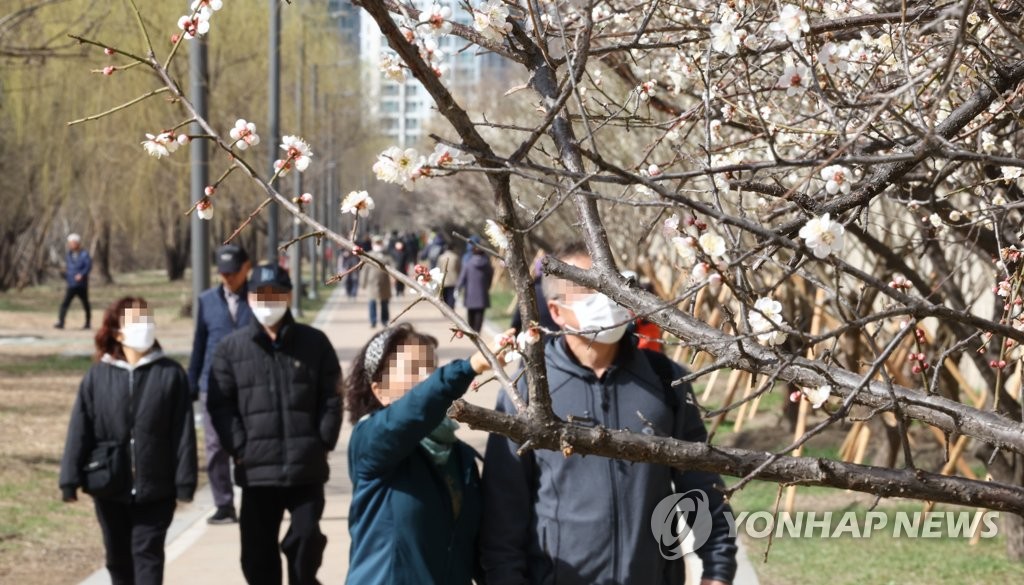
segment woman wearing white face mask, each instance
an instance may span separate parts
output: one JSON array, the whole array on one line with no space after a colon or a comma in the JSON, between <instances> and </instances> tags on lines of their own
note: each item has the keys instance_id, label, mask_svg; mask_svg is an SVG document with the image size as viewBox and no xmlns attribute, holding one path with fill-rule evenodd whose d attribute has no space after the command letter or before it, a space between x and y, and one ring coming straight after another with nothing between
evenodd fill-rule
<instances>
[{"instance_id":1,"label":"woman wearing white face mask","mask_svg":"<svg viewBox=\"0 0 1024 585\"><path fill-rule=\"evenodd\" d=\"M61 468L59 485L65 502L76 502L78 488L93 496L106 550L106 564L114 584L161 583L163 578L164 542L175 508L175 501L191 501L197 480L196 440L187 373L176 361L166 358L155 339L155 323L144 299L125 296L108 307L96 337L96 362L82 381L72 413Z\"/></svg>"}]
</instances>

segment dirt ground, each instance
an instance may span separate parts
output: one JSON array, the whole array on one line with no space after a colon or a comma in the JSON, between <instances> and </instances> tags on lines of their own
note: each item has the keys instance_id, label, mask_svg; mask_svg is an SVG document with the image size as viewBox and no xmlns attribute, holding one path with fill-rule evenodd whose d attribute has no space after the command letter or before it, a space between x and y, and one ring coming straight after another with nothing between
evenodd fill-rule
<instances>
[{"instance_id":1,"label":"dirt ground","mask_svg":"<svg viewBox=\"0 0 1024 585\"><path fill-rule=\"evenodd\" d=\"M0 542L0 582L36 585L78 582L102 564L103 547L89 497L75 504L61 503L57 482L59 464L68 418L80 376L35 376L23 377L5 376L0 379Z\"/></svg>"},{"instance_id":2,"label":"dirt ground","mask_svg":"<svg viewBox=\"0 0 1024 585\"><path fill-rule=\"evenodd\" d=\"M70 309L65 330L52 328L63 288L57 285L0 294L0 492L0 583L26 585L75 584L103 565L103 546L91 499L83 494L77 504L62 503L58 486L59 463L64 444L68 420L79 383L90 362L96 330L106 306L116 297L128 294L145 296L154 308L160 343L173 356L187 355L191 345L192 321L180 315L182 301L187 295L187 283L167 283L160 273L123 276L115 286L96 286L93 292L93 330L81 330L82 312L77 300Z\"/></svg>"}]
</instances>

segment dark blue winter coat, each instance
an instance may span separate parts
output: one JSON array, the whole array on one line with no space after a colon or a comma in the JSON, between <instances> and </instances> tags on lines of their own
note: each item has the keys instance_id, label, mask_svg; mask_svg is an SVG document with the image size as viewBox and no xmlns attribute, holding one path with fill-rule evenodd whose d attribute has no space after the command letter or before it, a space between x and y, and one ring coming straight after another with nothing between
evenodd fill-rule
<instances>
[{"instance_id":1,"label":"dark blue winter coat","mask_svg":"<svg viewBox=\"0 0 1024 585\"><path fill-rule=\"evenodd\" d=\"M254 318L247 302L247 284L238 293L240 297L235 320L232 320L223 286L219 285L205 291L199 296L195 316L195 331L188 371L190 384L194 398L208 390L208 383L215 347L225 336L245 326Z\"/></svg>"},{"instance_id":2,"label":"dark blue winter coat","mask_svg":"<svg viewBox=\"0 0 1024 585\"><path fill-rule=\"evenodd\" d=\"M488 256L484 254L473 254L463 263L456 289L463 291L464 297L464 306L468 309L483 309L491 307L489 294L494 272Z\"/></svg>"},{"instance_id":3,"label":"dark blue winter coat","mask_svg":"<svg viewBox=\"0 0 1024 585\"><path fill-rule=\"evenodd\" d=\"M452 402L464 394L475 375L468 361L458 360L440 368L400 399L360 421L352 431L348 453L349 474L354 486L349 516L351 544L347 583L351 585L470 585L477 562L477 540L482 506L475 450L458 440L453 446L451 456L457 459L461 488L461 504L459 516L454 518L452 498L443 472L429 457L419 442L439 425Z\"/></svg>"},{"instance_id":4,"label":"dark blue winter coat","mask_svg":"<svg viewBox=\"0 0 1024 585\"><path fill-rule=\"evenodd\" d=\"M88 284L88 279L92 266L92 261L88 251L81 249L76 252L68 251L66 255L66 262L67 268L65 276L68 287L86 287ZM82 275L81 280L76 280L75 275Z\"/></svg>"}]
</instances>

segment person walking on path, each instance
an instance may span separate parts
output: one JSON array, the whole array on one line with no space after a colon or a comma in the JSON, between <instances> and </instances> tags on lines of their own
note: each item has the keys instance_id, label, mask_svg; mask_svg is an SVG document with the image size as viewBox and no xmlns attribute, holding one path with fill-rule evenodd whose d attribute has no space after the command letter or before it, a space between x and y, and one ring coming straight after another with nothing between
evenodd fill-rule
<instances>
[{"instance_id":1,"label":"person walking on path","mask_svg":"<svg viewBox=\"0 0 1024 585\"><path fill-rule=\"evenodd\" d=\"M701 494L695 503L711 517L699 536L706 539L696 552L703 562L702 585L731 584L736 570L736 544L728 523L729 508L719 488L724 485L718 474L598 457L539 450L519 451L520 445L503 436L492 434L488 440L483 474L484 506L481 553L488 585L616 583L622 585L681 583L685 580L682 554L668 548L672 536L678 536L671 517L660 539L651 533L659 503L673 495ZM544 278L545 296L553 319L568 335L547 337L544 348L552 410L559 419L575 418L600 428L641 430L644 434L671 437L690 442L706 442L707 434L689 385L672 386L672 381L685 376L683 368L662 354L639 349L634 338L624 335L631 314L604 295L550 275ZM587 271L593 265L582 243L573 243L553 256ZM504 390L499 395L496 411L511 413L516 409ZM516 389L526 401L525 378Z\"/></svg>"},{"instance_id":2,"label":"person walking on path","mask_svg":"<svg viewBox=\"0 0 1024 585\"><path fill-rule=\"evenodd\" d=\"M375 334L354 359L346 386L346 402L353 428L348 451L349 476L354 486L349 515L351 541L348 584L370 585L468 585L480 576L477 543L482 505L476 451L456 438L457 423L446 417L447 408L467 391L474 377L490 368L482 352L436 369L436 340L404 323Z\"/></svg>"},{"instance_id":3,"label":"person walking on path","mask_svg":"<svg viewBox=\"0 0 1024 585\"><path fill-rule=\"evenodd\" d=\"M96 338L96 362L83 377L72 412L61 464L59 484L64 502L76 502L78 488L92 495L106 550L106 565L114 585L158 585L163 582L165 538L175 510L175 501L191 502L197 485L196 436L187 374L177 362L165 356L155 338L155 325L145 300L128 296L113 303L106 311Z\"/></svg>"},{"instance_id":4,"label":"person walking on path","mask_svg":"<svg viewBox=\"0 0 1024 585\"><path fill-rule=\"evenodd\" d=\"M209 377L215 348L222 339L232 332L247 326L254 319L248 305L246 280L252 265L244 248L229 243L216 249L216 265L222 283L205 291L199 296L195 316L195 329L188 371L193 397L199 399L202 409L207 472L216 508L215 512L207 521L211 524L228 524L237 522L229 455L221 448L208 408Z\"/></svg>"},{"instance_id":5,"label":"person walking on path","mask_svg":"<svg viewBox=\"0 0 1024 585\"><path fill-rule=\"evenodd\" d=\"M286 271L275 264L264 264L253 269L248 286L249 304L255 319L246 327L226 336L215 350L209 390L208 405L220 443L235 461L235 481L242 489L240 519L242 572L249 584L281 585L282 573L279 550L285 554L290 585L315 585L327 541L319 526L325 504L324 485L329 477L328 454L337 444L341 427L341 370L335 350L323 331L295 322L288 308L293 285ZM290 525L279 545L278 537L285 510L290 513Z\"/></svg>"},{"instance_id":6,"label":"person walking on path","mask_svg":"<svg viewBox=\"0 0 1024 585\"><path fill-rule=\"evenodd\" d=\"M441 241L442 252L438 256L436 260L436 266L444 271L444 277L441 285L443 298L444 302L451 308L455 308L455 294L457 281L460 275L461 261L460 256L451 248L449 243Z\"/></svg>"},{"instance_id":7,"label":"person walking on path","mask_svg":"<svg viewBox=\"0 0 1024 585\"><path fill-rule=\"evenodd\" d=\"M382 325L386 327L390 321L389 304L392 293L392 278L388 273L375 267L368 270L361 286L368 289L369 295L368 303L370 326L376 328L378 321L378 304L380 311L379 318ZM386 248L383 239L376 237L372 241L371 250L382 262L390 266L394 266L394 262L386 252Z\"/></svg>"},{"instance_id":8,"label":"person walking on path","mask_svg":"<svg viewBox=\"0 0 1024 585\"><path fill-rule=\"evenodd\" d=\"M490 297L489 293L492 282L494 271L490 261L483 249L473 243L471 238L470 244L472 251L468 259L464 261L456 288L463 293L463 303L467 311L467 322L474 331L479 332L482 328L486 309L490 307Z\"/></svg>"},{"instance_id":9,"label":"person walking on path","mask_svg":"<svg viewBox=\"0 0 1024 585\"><path fill-rule=\"evenodd\" d=\"M72 233L67 236L66 270L65 274L66 282L65 297L60 305L58 319L53 328L64 329L66 315L71 303L75 297L80 298L85 312L85 320L83 329L89 329L91 325L91 308L88 296L88 281L93 262L88 252L82 248L81 237L78 233Z\"/></svg>"},{"instance_id":10,"label":"person walking on path","mask_svg":"<svg viewBox=\"0 0 1024 585\"><path fill-rule=\"evenodd\" d=\"M359 288L359 270L353 270L359 264L360 258L349 249L344 249L340 256L338 266L338 274L345 274L343 279L346 295L349 300L355 300L357 296Z\"/></svg>"}]
</instances>

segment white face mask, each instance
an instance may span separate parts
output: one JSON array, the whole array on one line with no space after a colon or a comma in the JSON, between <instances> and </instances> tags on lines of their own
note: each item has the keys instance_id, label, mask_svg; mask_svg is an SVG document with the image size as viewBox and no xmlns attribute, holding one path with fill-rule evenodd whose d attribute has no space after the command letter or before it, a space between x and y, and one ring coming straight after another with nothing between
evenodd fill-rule
<instances>
[{"instance_id":1,"label":"white face mask","mask_svg":"<svg viewBox=\"0 0 1024 585\"><path fill-rule=\"evenodd\" d=\"M610 344L617 343L623 336L631 319L631 314L608 297L601 293L594 293L570 305L579 322L579 329L566 328L597 343Z\"/></svg>"},{"instance_id":2,"label":"white face mask","mask_svg":"<svg viewBox=\"0 0 1024 585\"><path fill-rule=\"evenodd\" d=\"M289 305L288 301L257 301L251 308L254 316L260 324L269 327L279 322L288 309Z\"/></svg>"},{"instance_id":3,"label":"white face mask","mask_svg":"<svg viewBox=\"0 0 1024 585\"><path fill-rule=\"evenodd\" d=\"M140 352L148 350L152 347L155 341L155 324L152 322L139 322L124 325L121 330L123 338L121 342L123 346Z\"/></svg>"}]
</instances>

